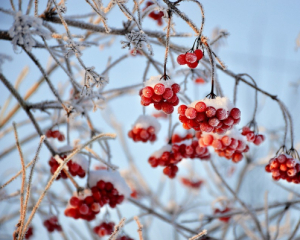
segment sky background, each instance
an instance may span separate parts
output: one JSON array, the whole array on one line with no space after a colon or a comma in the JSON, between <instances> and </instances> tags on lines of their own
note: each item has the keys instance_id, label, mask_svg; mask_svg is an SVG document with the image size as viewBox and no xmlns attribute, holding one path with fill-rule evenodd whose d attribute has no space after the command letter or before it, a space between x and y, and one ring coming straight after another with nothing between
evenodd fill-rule
<instances>
[{"instance_id":1,"label":"sky background","mask_svg":"<svg viewBox=\"0 0 300 240\"><path fill-rule=\"evenodd\" d=\"M230 70L236 73L248 73L255 79L259 87L279 97L287 106L293 116L296 142L300 139L299 109L299 90L292 87L292 83L300 83L299 65L300 50L296 51L296 40L300 32L300 2L295 0L285 1L271 0L261 1L257 0L251 1L218 0L212 1L205 0L201 2L204 7L206 19L203 34L210 38L213 30L217 27L221 29L226 29L230 34L218 51L218 55ZM247 174L240 196L244 200L258 205L263 203L263 198L266 188L270 193L269 199L278 201L286 199L286 193L276 186L269 175L265 174L263 167ZM20 86L20 92L23 96L28 89L41 75L36 66L32 63L24 51L16 55L9 41L0 40L0 52L12 56L13 60L5 63L2 67L4 76L12 82L16 80L23 66L29 66L30 72ZM162 168L152 169L147 162L149 154L162 146L166 137L168 123L161 119L162 128L157 142L152 145L139 143L127 142L131 153L137 165L154 191L157 187L161 178ZM109 72L110 83L105 90L136 84L141 82L146 63L145 59L137 56L129 58L119 64ZM138 95L134 94L124 96L107 103L122 126L125 135L142 111ZM126 39L122 36L117 36L112 47L101 50L97 45L84 50L82 58L87 67L94 66L97 72L104 71L109 56L114 60L129 52L125 49L121 49L120 41ZM279 109L275 102L259 94L259 104L257 119L258 124L266 129L278 131L283 127L284 123ZM240 127L249 122L251 118L254 105L254 91L241 83L238 90L238 99L237 106L242 110L242 121ZM0 182L6 181L13 172L19 170L19 158L16 150L0 161ZM179 183L166 179L166 189L162 195L162 200L166 205L171 198L181 201L185 192ZM150 233L150 239L173 239L173 233L168 225L156 220ZM118 140L111 142L113 156L112 161L122 169L129 166ZM199 9L191 2L180 3L179 9L185 12L199 27L201 20L201 14ZM67 1L67 15L81 14L91 12L85 1L73 1ZM232 99L234 83L233 79L218 71L217 75L225 95ZM103 119L103 115L107 112L99 110L95 113L91 113L92 120L96 127L105 132L115 132ZM53 100L54 98L47 85L43 84L39 91L30 98L30 102L35 103L46 99ZM211 214L210 200L207 190L203 189L199 194L193 196L193 200L203 202L202 213ZM209 91L209 84L195 88L190 82L189 87L189 97L194 100L203 98ZM108 15L108 25L113 27L120 28L125 18L115 7ZM6 14L0 12L0 30L7 30L12 26L13 18ZM32 158L39 139L35 139L23 147L27 161ZM197 161L192 165L197 171L199 177L210 181L209 175L205 169L205 163ZM66 75L59 69L50 78L56 87L67 80ZM49 54L44 50L33 49L33 53L37 56L45 68L49 59ZM0 140L0 153L14 142L13 134L9 134ZM177 32L185 32L192 33L187 24L176 16L175 20ZM163 31L153 20L147 18L143 23L143 29ZM253 148L257 157L257 161L266 156L269 144L265 143L261 148ZM192 46L195 37L171 39L173 42L185 46ZM139 213L137 209L129 204L120 207L124 216ZM224 175L233 164L222 159L216 159L221 171ZM0 215L17 209L18 205L12 205L0 203ZM0 226L0 236L10 235L15 224L12 220L10 226ZM154 46L154 59L163 62L164 48ZM1 106L10 94L0 82L0 104ZM32 125L19 129L20 140L33 132ZM49 158L48 150L44 146L39 159L40 164L47 162ZM126 232L137 239L135 222L125 228ZM17 190L20 182L16 181L6 190L10 193ZM26 118L25 114L20 111L15 116L14 121L18 122ZM178 175L183 177L188 171L184 168L188 165L183 163ZM0 1L0 8L9 9L9 1ZM63 193L60 183L56 182L53 187L59 193ZM148 73L147 78L158 74L152 66ZM72 220L64 218L62 209L60 216L64 222L77 223ZM54 28L60 33L64 33L64 29L55 23ZM44 9L45 1L41 1L39 14ZM33 225L42 226L37 216ZM145 110L149 115L154 111L151 106ZM236 177L228 179L230 184L235 184ZM83 33L77 29L71 28L71 33ZM243 163L236 165L237 172L243 167ZM45 230L41 227L36 235L45 233ZM63 95L63 99L68 99L68 91ZM47 121L40 126L48 126L51 122ZM37 111L37 116L48 116ZM195 214L183 218L196 218ZM78 138L78 134L74 133L72 139ZM112 217L116 216L115 211L111 211ZM181 82L183 78L176 78L176 81ZM177 113L172 118L177 120ZM295 185L287 185L295 189ZM53 142L57 147L59 142ZM40 184L45 184L46 178ZM188 226L193 228L198 224ZM13 100L10 108L15 104ZM172 66L169 60L168 67ZM106 0L103 5L108 5ZM131 1L128 5L132 8ZM64 126L61 131L65 132ZM79 76L78 81L82 80Z\"/></svg>"}]
</instances>

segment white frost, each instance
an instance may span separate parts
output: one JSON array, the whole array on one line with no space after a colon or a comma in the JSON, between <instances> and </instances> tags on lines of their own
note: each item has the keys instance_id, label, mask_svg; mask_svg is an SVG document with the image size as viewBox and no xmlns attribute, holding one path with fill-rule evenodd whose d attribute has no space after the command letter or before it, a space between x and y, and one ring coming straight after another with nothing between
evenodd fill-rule
<instances>
[{"instance_id":1,"label":"white frost","mask_svg":"<svg viewBox=\"0 0 300 240\"><path fill-rule=\"evenodd\" d=\"M106 182L111 182L118 191L120 195L121 194L125 196L123 197L129 197L131 193L131 190L123 178L118 171L117 171L98 170L94 171L90 171L89 184L91 187L96 185L98 181L102 180Z\"/></svg>"},{"instance_id":2,"label":"white frost","mask_svg":"<svg viewBox=\"0 0 300 240\"><path fill-rule=\"evenodd\" d=\"M171 86L175 83L174 81L170 79L165 81L164 79L161 79L162 75L157 75L159 76L154 76L150 77L150 79L144 82L144 86L149 86L153 88L154 88L154 87L157 83L161 83L162 84L166 87L164 88L171 88Z\"/></svg>"},{"instance_id":3,"label":"white frost","mask_svg":"<svg viewBox=\"0 0 300 240\"><path fill-rule=\"evenodd\" d=\"M146 129L151 126L153 126L155 130L155 134L157 134L160 130L161 126L157 119L155 117L148 115L140 115L134 124L133 127L142 128Z\"/></svg>"},{"instance_id":4,"label":"white frost","mask_svg":"<svg viewBox=\"0 0 300 240\"><path fill-rule=\"evenodd\" d=\"M227 136L231 138L233 138L237 140L239 140L245 143L247 142L246 136L244 136L236 129L234 128L228 131L224 134L212 133L202 132L201 137L205 136L206 135L211 135L215 138L213 139L220 139L225 136Z\"/></svg>"},{"instance_id":5,"label":"white frost","mask_svg":"<svg viewBox=\"0 0 300 240\"><path fill-rule=\"evenodd\" d=\"M226 111L230 111L234 107L233 103L228 99L230 98L224 97L217 97L214 99L209 99L207 98L200 100L195 101L190 104L190 107L195 107L196 104L201 101L205 103L207 107L210 106L214 107L216 109L222 108L226 110Z\"/></svg>"}]
</instances>

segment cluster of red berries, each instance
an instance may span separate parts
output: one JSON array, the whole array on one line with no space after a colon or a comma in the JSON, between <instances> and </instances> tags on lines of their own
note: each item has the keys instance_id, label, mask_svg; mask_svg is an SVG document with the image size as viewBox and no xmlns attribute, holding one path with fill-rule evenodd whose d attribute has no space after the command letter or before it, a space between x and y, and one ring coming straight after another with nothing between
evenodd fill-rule
<instances>
[{"instance_id":1,"label":"cluster of red berries","mask_svg":"<svg viewBox=\"0 0 300 240\"><path fill-rule=\"evenodd\" d=\"M233 162L236 163L242 160L244 156L241 154L249 151L249 147L244 141L240 140L235 137L231 137L230 134L222 136L215 134L201 134L200 138L199 139L199 145L202 147L212 146L217 154L221 157L225 157L227 159L232 159Z\"/></svg>"},{"instance_id":2,"label":"cluster of red berries","mask_svg":"<svg viewBox=\"0 0 300 240\"><path fill-rule=\"evenodd\" d=\"M60 140L61 142L65 140L65 138L64 134L57 130L52 131L50 128L48 131L47 129L46 136L48 138L57 138L59 142Z\"/></svg>"},{"instance_id":3,"label":"cluster of red berries","mask_svg":"<svg viewBox=\"0 0 300 240\"><path fill-rule=\"evenodd\" d=\"M76 219L81 218L89 221L94 219L96 214L100 212L100 207L104 206L105 204L109 204L110 208L115 208L117 204L121 204L124 199L124 195L120 195L118 191L111 182L106 182L102 180L99 180L96 185L91 188L91 194L86 196L82 199L78 198L79 197L73 196L70 200L70 207L65 210L65 215Z\"/></svg>"},{"instance_id":4,"label":"cluster of red berries","mask_svg":"<svg viewBox=\"0 0 300 240\"><path fill-rule=\"evenodd\" d=\"M187 187L194 189L199 189L202 185L204 182L203 180L199 180L195 181L191 180L188 178L183 177L180 179L182 184Z\"/></svg>"},{"instance_id":5,"label":"cluster of red berries","mask_svg":"<svg viewBox=\"0 0 300 240\"><path fill-rule=\"evenodd\" d=\"M107 235L111 235L114 229L115 223L111 222L102 222L102 223L95 227L94 228L93 230L95 234L96 234L100 237L103 237Z\"/></svg>"},{"instance_id":6,"label":"cluster of red berries","mask_svg":"<svg viewBox=\"0 0 300 240\"><path fill-rule=\"evenodd\" d=\"M194 135L192 133L188 133L184 136L179 136L181 135L175 133L172 135L172 139L171 140L173 144L176 143L182 142L182 141L194 138Z\"/></svg>"},{"instance_id":7,"label":"cluster of red berries","mask_svg":"<svg viewBox=\"0 0 300 240\"><path fill-rule=\"evenodd\" d=\"M120 236L115 240L134 240L134 239L128 236L124 235L125 236Z\"/></svg>"},{"instance_id":8,"label":"cluster of red berries","mask_svg":"<svg viewBox=\"0 0 300 240\"><path fill-rule=\"evenodd\" d=\"M148 16L158 22L156 23L160 26L164 25L163 24L162 18L164 15L165 14L161 11L152 11ZM149 1L146 3L146 7L142 10L146 10L146 8L154 4L153 2Z\"/></svg>"},{"instance_id":9,"label":"cluster of red berries","mask_svg":"<svg viewBox=\"0 0 300 240\"><path fill-rule=\"evenodd\" d=\"M136 142L141 141L145 143L146 142L148 141L153 142L157 139L155 132L155 130L153 126L148 127L147 129L141 128L139 128L135 126L133 129L128 132L128 137L133 139L135 143Z\"/></svg>"},{"instance_id":10,"label":"cluster of red berries","mask_svg":"<svg viewBox=\"0 0 300 240\"><path fill-rule=\"evenodd\" d=\"M248 142L252 142L256 145L260 145L265 139L264 135L260 134L255 134L254 131L250 130L250 128L246 126L242 128L242 133L240 133L244 136L246 136Z\"/></svg>"},{"instance_id":11,"label":"cluster of red berries","mask_svg":"<svg viewBox=\"0 0 300 240\"><path fill-rule=\"evenodd\" d=\"M202 160L208 160L210 157L210 153L206 147L200 147L197 140L191 140L188 144L184 143L180 143L176 144L168 145L165 146L150 156L148 160L149 164L153 167L161 166L166 167L162 170L164 174L171 178L175 177L178 170L177 164L184 158L189 158L193 159L198 158Z\"/></svg>"},{"instance_id":12,"label":"cluster of red berries","mask_svg":"<svg viewBox=\"0 0 300 240\"><path fill-rule=\"evenodd\" d=\"M177 61L179 65L183 65L187 64L188 66L188 67L192 68L192 69L197 67L199 62L199 60L201 60L203 56L203 54L202 50L198 49L197 49L193 52L188 52L184 54L182 54L177 57Z\"/></svg>"},{"instance_id":13,"label":"cluster of red berries","mask_svg":"<svg viewBox=\"0 0 300 240\"><path fill-rule=\"evenodd\" d=\"M180 90L180 86L179 85L175 83L171 85L171 89L170 87L166 87L163 83L158 83L153 87L149 86L143 87L145 88L141 89L139 94L141 97L141 103L143 106L147 106L153 103L155 109L160 110L167 114L171 114L174 110L174 106L177 106L179 102L179 97L178 99L177 94Z\"/></svg>"},{"instance_id":14,"label":"cluster of red berries","mask_svg":"<svg viewBox=\"0 0 300 240\"><path fill-rule=\"evenodd\" d=\"M277 181L281 179L285 180L288 182L292 182L296 184L300 184L300 166L299 161L295 162L297 161L291 156L285 154L281 154L277 157L273 158L269 161L269 163L265 168L266 172L268 172L272 173L272 178Z\"/></svg>"},{"instance_id":15,"label":"cluster of red berries","mask_svg":"<svg viewBox=\"0 0 300 240\"><path fill-rule=\"evenodd\" d=\"M67 164L69 171L72 176L79 176L80 178L84 178L86 174L85 170L78 164L74 162L73 163L71 159ZM51 168L50 171L52 175L54 174L57 169L60 165L55 159L56 158L51 157L48 163L49 164ZM66 179L67 177L67 176L64 171L61 171L61 172L56 179L57 180L59 180L61 178ZM64 159L68 156L64 155L59 157L62 159Z\"/></svg>"},{"instance_id":16,"label":"cluster of red berries","mask_svg":"<svg viewBox=\"0 0 300 240\"><path fill-rule=\"evenodd\" d=\"M24 236L25 239L30 239L33 235L33 228L34 227L30 226Z\"/></svg>"},{"instance_id":17,"label":"cluster of red berries","mask_svg":"<svg viewBox=\"0 0 300 240\"><path fill-rule=\"evenodd\" d=\"M220 214L228 212L231 210L231 209L227 207L223 210L221 210L217 208L214 210L214 214ZM224 222L228 223L230 219L230 216L226 217L220 217L219 220Z\"/></svg>"},{"instance_id":18,"label":"cluster of red berries","mask_svg":"<svg viewBox=\"0 0 300 240\"><path fill-rule=\"evenodd\" d=\"M58 231L62 231L62 227L61 226L58 222L58 218L56 216L52 216L52 217L48 219L43 222L44 226L47 228L48 232L52 232L56 230Z\"/></svg>"},{"instance_id":19,"label":"cluster of red berries","mask_svg":"<svg viewBox=\"0 0 300 240\"><path fill-rule=\"evenodd\" d=\"M197 131L208 132L215 132L219 134L224 134L228 130L232 129L233 125L238 124L240 121L241 111L237 108L232 108L230 112L223 108L219 108L217 109L212 106L208 106L202 101L198 101L194 107L189 107L185 105L180 105L178 108L179 119L183 124L183 128L188 129L192 128Z\"/></svg>"}]
</instances>

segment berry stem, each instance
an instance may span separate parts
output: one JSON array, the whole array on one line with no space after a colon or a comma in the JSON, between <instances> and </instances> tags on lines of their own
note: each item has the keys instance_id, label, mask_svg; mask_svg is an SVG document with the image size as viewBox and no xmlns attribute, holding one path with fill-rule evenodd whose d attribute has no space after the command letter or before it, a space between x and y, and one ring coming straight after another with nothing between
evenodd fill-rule
<instances>
[{"instance_id":1,"label":"berry stem","mask_svg":"<svg viewBox=\"0 0 300 240\"><path fill-rule=\"evenodd\" d=\"M167 62L169 51L169 45L170 35L171 21L172 13L170 9L168 9L168 18L169 18L167 27L166 40L166 48L165 52L164 67L164 73L162 77L165 81L169 78L166 72L167 70L166 68Z\"/></svg>"}]
</instances>

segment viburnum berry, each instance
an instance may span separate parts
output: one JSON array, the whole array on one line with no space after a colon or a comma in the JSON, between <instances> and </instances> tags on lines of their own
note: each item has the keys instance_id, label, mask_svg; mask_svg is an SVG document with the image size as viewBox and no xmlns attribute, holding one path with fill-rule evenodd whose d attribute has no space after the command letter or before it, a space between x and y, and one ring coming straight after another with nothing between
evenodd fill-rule
<instances>
[{"instance_id":1,"label":"viburnum berry","mask_svg":"<svg viewBox=\"0 0 300 240\"><path fill-rule=\"evenodd\" d=\"M187 64L186 57L186 55L184 54L182 54L177 57L177 61L179 65L183 65Z\"/></svg>"},{"instance_id":2,"label":"viburnum berry","mask_svg":"<svg viewBox=\"0 0 300 240\"><path fill-rule=\"evenodd\" d=\"M43 222L43 225L47 228L48 232L52 232L56 230L58 231L62 231L62 227L61 226L58 222L58 218L55 216L53 216L47 219Z\"/></svg>"},{"instance_id":3,"label":"viburnum berry","mask_svg":"<svg viewBox=\"0 0 300 240\"><path fill-rule=\"evenodd\" d=\"M188 178L182 177L181 176L181 180L180 178L182 184L187 187L190 188L194 189L198 189L203 185L204 181L202 180L194 180L194 181Z\"/></svg>"},{"instance_id":4,"label":"viburnum berry","mask_svg":"<svg viewBox=\"0 0 300 240\"><path fill-rule=\"evenodd\" d=\"M155 77L151 77L148 81L144 82L145 86L140 92L141 99L141 103L143 106L147 106L153 103L155 109L157 110L161 110L166 114L171 114L174 110L174 106L177 106L179 102L179 97L178 99L177 94L180 90L180 85L179 85L171 80L161 80L161 76L157 76Z\"/></svg>"},{"instance_id":5,"label":"viburnum berry","mask_svg":"<svg viewBox=\"0 0 300 240\"><path fill-rule=\"evenodd\" d=\"M188 62L187 64L189 68L193 69L197 67L198 66L198 62L196 61L192 63Z\"/></svg>"},{"instance_id":6,"label":"viburnum berry","mask_svg":"<svg viewBox=\"0 0 300 240\"><path fill-rule=\"evenodd\" d=\"M192 68L192 69L197 67L199 62L199 60L201 60L203 56L203 54L202 50L198 49L194 50L196 51L190 50L191 51L184 54L180 54L177 58L177 61L179 65L183 65L187 64L188 66L188 67Z\"/></svg>"},{"instance_id":7,"label":"viburnum berry","mask_svg":"<svg viewBox=\"0 0 300 240\"><path fill-rule=\"evenodd\" d=\"M64 134L57 130L53 131L50 129L48 130L47 130L45 134L47 138L55 138L62 142L63 140L64 142L65 138Z\"/></svg>"},{"instance_id":8,"label":"viburnum berry","mask_svg":"<svg viewBox=\"0 0 300 240\"><path fill-rule=\"evenodd\" d=\"M113 232L115 224L114 222L103 222L101 223L97 226L93 228L94 233L98 235L99 237L103 237L107 235L111 235Z\"/></svg>"},{"instance_id":9,"label":"viburnum berry","mask_svg":"<svg viewBox=\"0 0 300 240\"><path fill-rule=\"evenodd\" d=\"M197 57L195 53L186 53L185 56L186 62L189 63L193 63L197 61Z\"/></svg>"},{"instance_id":10,"label":"viburnum berry","mask_svg":"<svg viewBox=\"0 0 300 240\"><path fill-rule=\"evenodd\" d=\"M203 55L203 53L201 49L196 49L194 52L194 53L196 56L198 61L202 59Z\"/></svg>"},{"instance_id":11,"label":"viburnum berry","mask_svg":"<svg viewBox=\"0 0 300 240\"><path fill-rule=\"evenodd\" d=\"M185 129L190 129L192 128L197 131L210 132L218 133L219 134L223 134L230 129L239 122L240 118L233 119L232 114L235 117L240 116L240 112L237 108L233 108L233 106L230 102L228 98L224 97L217 97L214 99L205 99L201 101L196 101L188 106L182 104L178 109L179 119ZM183 116L183 111L186 113Z\"/></svg>"},{"instance_id":12,"label":"viburnum berry","mask_svg":"<svg viewBox=\"0 0 300 240\"><path fill-rule=\"evenodd\" d=\"M152 19L158 22L156 23L160 26L164 25L163 24L162 18L164 15L165 14L161 11L154 11L150 12L148 16ZM149 0L146 4L145 8L142 10L144 11L150 6L154 4L154 3L150 1Z\"/></svg>"},{"instance_id":13,"label":"viburnum berry","mask_svg":"<svg viewBox=\"0 0 300 240\"><path fill-rule=\"evenodd\" d=\"M145 143L146 142L151 141L149 142L153 142L157 139L157 135L161 127L159 122L154 117L147 115L142 115L137 119L132 128L133 129L128 132L128 137L133 139L136 142L140 141Z\"/></svg>"},{"instance_id":14,"label":"viburnum berry","mask_svg":"<svg viewBox=\"0 0 300 240\"><path fill-rule=\"evenodd\" d=\"M237 130L233 129L232 130L226 133L226 135L222 135L215 133L211 133L203 132L196 135L199 139L199 146L201 147L205 147L212 146L216 153L221 157L225 157L227 159L231 159L235 164L243 159L243 157L242 153L247 152L248 152L249 148L245 142L246 140Z\"/></svg>"},{"instance_id":15,"label":"viburnum berry","mask_svg":"<svg viewBox=\"0 0 300 240\"><path fill-rule=\"evenodd\" d=\"M207 82L203 79L204 78L199 77L195 79L194 82L198 84L203 84Z\"/></svg>"},{"instance_id":16,"label":"viburnum berry","mask_svg":"<svg viewBox=\"0 0 300 240\"><path fill-rule=\"evenodd\" d=\"M231 211L231 209L227 207L223 210L221 210L217 208L214 210L214 214L220 214L225 213ZM220 217L219 220L224 222L228 223L230 219L230 216L226 217Z\"/></svg>"},{"instance_id":17,"label":"viburnum berry","mask_svg":"<svg viewBox=\"0 0 300 240\"><path fill-rule=\"evenodd\" d=\"M299 160L287 154L282 153L275 157L271 159L270 159L269 163L265 167L265 171L271 173L272 173L272 178L276 181L280 180L281 179L285 180L288 182L292 182L296 184L300 184L300 164Z\"/></svg>"},{"instance_id":18,"label":"viburnum berry","mask_svg":"<svg viewBox=\"0 0 300 240\"><path fill-rule=\"evenodd\" d=\"M30 239L33 235L33 228L31 225L27 230L24 236L25 239Z\"/></svg>"},{"instance_id":19,"label":"viburnum berry","mask_svg":"<svg viewBox=\"0 0 300 240\"><path fill-rule=\"evenodd\" d=\"M256 145L260 145L265 139L264 135L260 134L256 134L255 132L250 129L250 127L246 126L242 128L242 135L246 136L248 142L252 142Z\"/></svg>"}]
</instances>

